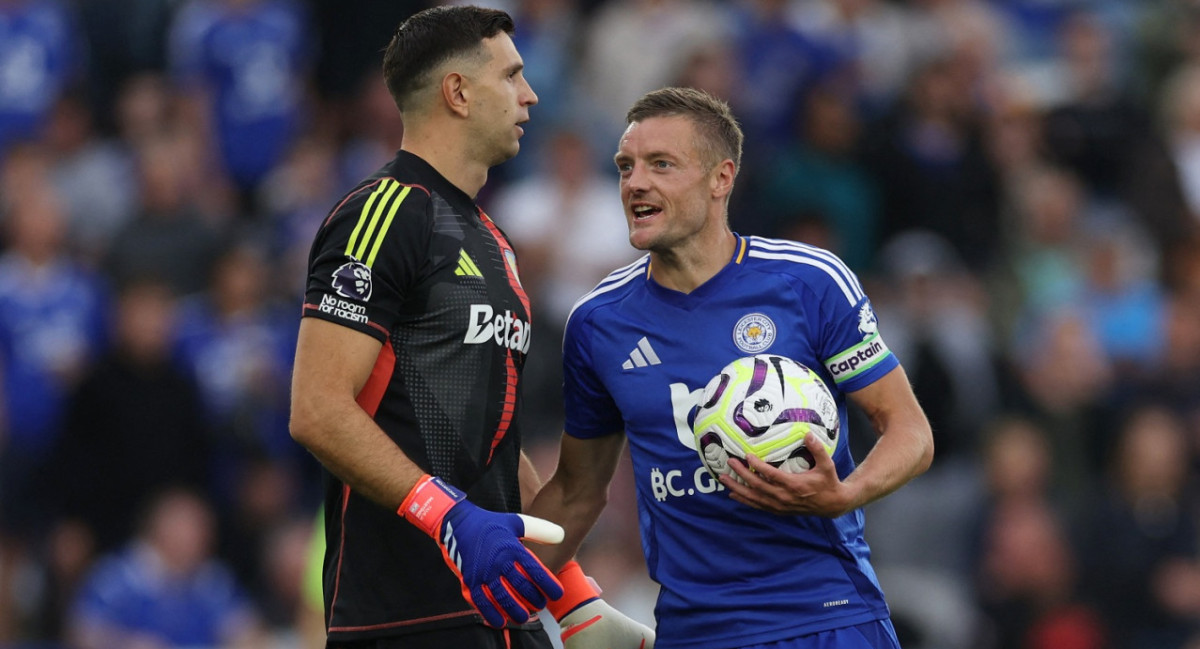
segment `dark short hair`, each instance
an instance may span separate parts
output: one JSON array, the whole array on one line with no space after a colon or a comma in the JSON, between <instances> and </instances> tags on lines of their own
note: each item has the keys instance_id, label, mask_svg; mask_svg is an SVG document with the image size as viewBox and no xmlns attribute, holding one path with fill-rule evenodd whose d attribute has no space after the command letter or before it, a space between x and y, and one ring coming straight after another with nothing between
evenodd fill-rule
<instances>
[{"instance_id":1,"label":"dark short hair","mask_svg":"<svg viewBox=\"0 0 1200 649\"><path fill-rule=\"evenodd\" d=\"M715 165L725 159L731 159L735 165L735 170L740 168L744 135L728 104L724 101L704 91L692 88L668 87L647 93L635 102L626 114L626 123L631 124L655 117L682 116L692 120L700 140L697 144L698 150L709 158L711 164Z\"/></svg>"},{"instance_id":2,"label":"dark short hair","mask_svg":"<svg viewBox=\"0 0 1200 649\"><path fill-rule=\"evenodd\" d=\"M410 108L413 95L431 81L430 74L441 64L455 57L480 53L483 40L494 37L502 31L510 35L515 31L512 18L504 11L474 6L439 6L419 11L400 24L385 51L383 61L383 73L386 85L397 106L402 112Z\"/></svg>"}]
</instances>

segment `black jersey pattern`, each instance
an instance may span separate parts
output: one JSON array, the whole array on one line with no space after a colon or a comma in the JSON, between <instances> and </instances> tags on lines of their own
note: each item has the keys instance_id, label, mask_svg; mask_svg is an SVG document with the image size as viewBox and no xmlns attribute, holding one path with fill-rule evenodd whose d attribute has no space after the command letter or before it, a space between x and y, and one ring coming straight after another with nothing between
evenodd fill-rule
<instances>
[{"instance_id":1,"label":"black jersey pattern","mask_svg":"<svg viewBox=\"0 0 1200 649\"><path fill-rule=\"evenodd\" d=\"M473 503L493 511L520 512L518 472L520 434L517 390L531 335L528 299L520 285L515 256L504 235L469 198L418 157L403 152L352 191L332 211L318 232L310 255L304 315L329 320L372 336L384 343L372 374L357 401L416 464L466 491ZM366 639L454 625L481 623L433 541L394 513L357 494L333 475L326 473L326 554L324 570L326 616L330 640Z\"/></svg>"}]
</instances>

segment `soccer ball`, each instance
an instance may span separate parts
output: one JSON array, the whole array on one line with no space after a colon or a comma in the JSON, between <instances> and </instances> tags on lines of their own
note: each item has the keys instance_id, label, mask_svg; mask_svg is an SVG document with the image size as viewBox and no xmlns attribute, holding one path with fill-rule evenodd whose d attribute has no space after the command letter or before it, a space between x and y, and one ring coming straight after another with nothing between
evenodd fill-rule
<instances>
[{"instance_id":1,"label":"soccer ball","mask_svg":"<svg viewBox=\"0 0 1200 649\"><path fill-rule=\"evenodd\" d=\"M771 465L792 473L804 472L816 464L806 445L811 438L823 444L831 456L838 444L839 422L837 404L821 378L809 368L791 359L779 355L761 354L734 360L709 381L700 400L693 424L697 450L703 463L713 475L734 474L729 466L730 457L743 460L751 453Z\"/></svg>"}]
</instances>

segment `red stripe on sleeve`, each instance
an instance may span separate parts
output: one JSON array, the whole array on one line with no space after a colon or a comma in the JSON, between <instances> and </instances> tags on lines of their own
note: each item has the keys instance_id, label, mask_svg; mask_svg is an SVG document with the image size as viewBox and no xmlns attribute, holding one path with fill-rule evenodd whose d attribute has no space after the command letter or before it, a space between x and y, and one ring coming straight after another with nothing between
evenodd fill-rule
<instances>
[{"instance_id":1,"label":"red stripe on sleeve","mask_svg":"<svg viewBox=\"0 0 1200 649\"><path fill-rule=\"evenodd\" d=\"M356 398L357 402L370 416L374 416L382 400L393 374L395 363L395 354L390 344L385 342L381 348L379 355L368 379Z\"/></svg>"}]
</instances>

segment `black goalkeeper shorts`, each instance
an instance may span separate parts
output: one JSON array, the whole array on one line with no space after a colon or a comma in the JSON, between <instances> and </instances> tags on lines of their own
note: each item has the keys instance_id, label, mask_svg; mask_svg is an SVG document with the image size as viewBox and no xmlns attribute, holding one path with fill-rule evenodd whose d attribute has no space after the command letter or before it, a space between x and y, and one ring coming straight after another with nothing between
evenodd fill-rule
<instances>
[{"instance_id":1,"label":"black goalkeeper shorts","mask_svg":"<svg viewBox=\"0 0 1200 649\"><path fill-rule=\"evenodd\" d=\"M481 625L469 625L369 640L345 642L328 642L326 649L532 649L554 649L552 644L545 630L530 631L510 629L495 629Z\"/></svg>"}]
</instances>

